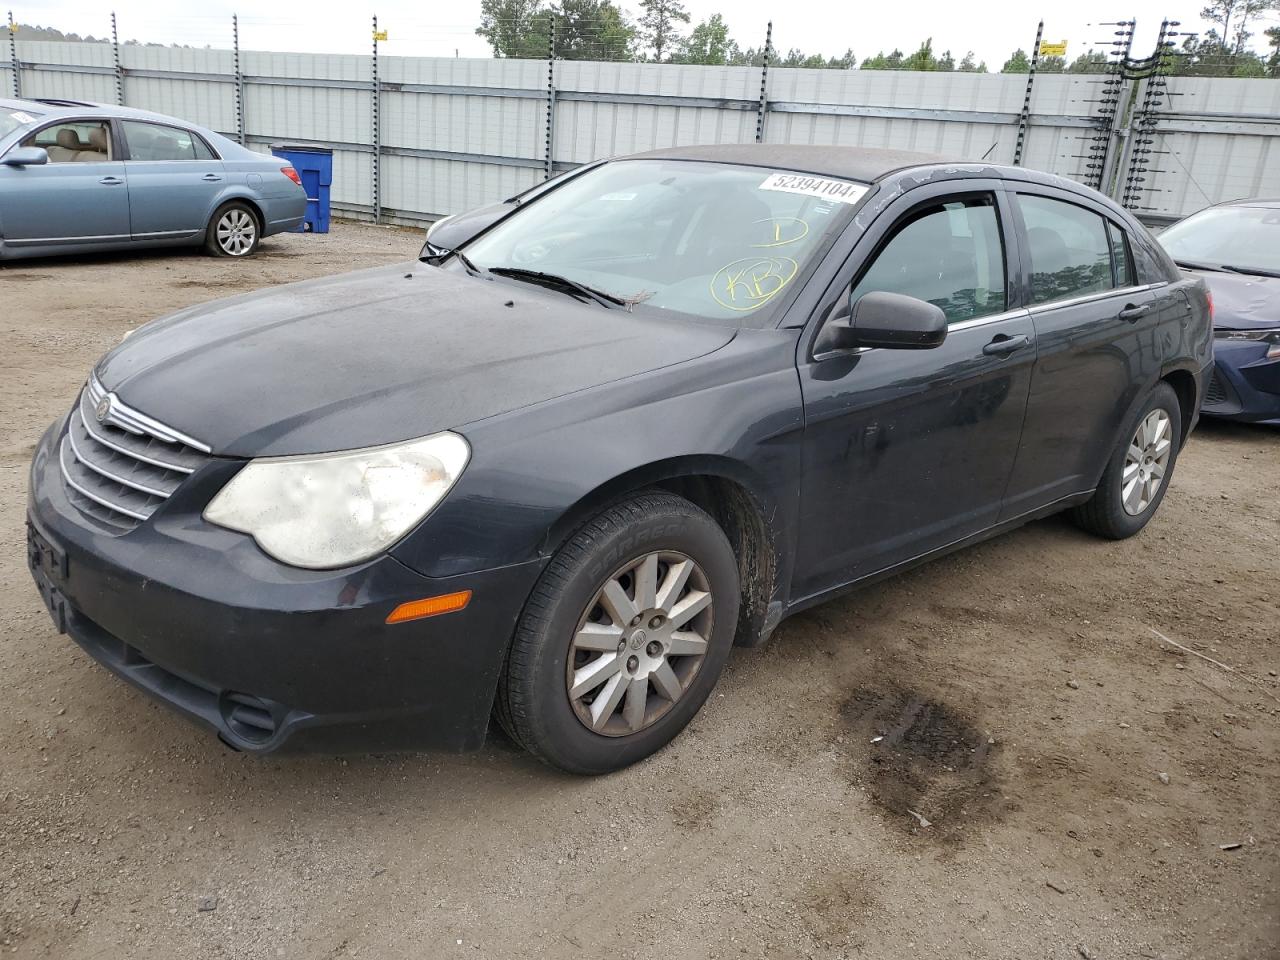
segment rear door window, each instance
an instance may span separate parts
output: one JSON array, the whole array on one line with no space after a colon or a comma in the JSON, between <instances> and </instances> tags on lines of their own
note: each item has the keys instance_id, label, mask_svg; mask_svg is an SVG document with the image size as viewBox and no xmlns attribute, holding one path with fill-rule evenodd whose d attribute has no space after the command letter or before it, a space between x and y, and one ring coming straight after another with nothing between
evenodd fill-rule
<instances>
[{"instance_id":1,"label":"rear door window","mask_svg":"<svg viewBox=\"0 0 1280 960\"><path fill-rule=\"evenodd\" d=\"M120 122L129 150L130 159L136 161L182 161L212 158L207 147L192 131L160 124L125 120Z\"/></svg>"},{"instance_id":2,"label":"rear door window","mask_svg":"<svg viewBox=\"0 0 1280 960\"><path fill-rule=\"evenodd\" d=\"M1007 306L1003 244L993 196L980 195L932 203L909 213L852 290L853 299L874 291L899 293L930 302L942 309L950 324L1004 312Z\"/></svg>"},{"instance_id":3,"label":"rear door window","mask_svg":"<svg viewBox=\"0 0 1280 960\"><path fill-rule=\"evenodd\" d=\"M1134 285L1133 274L1129 252L1129 246L1126 233L1113 223L1107 222L1107 231L1111 250L1114 285L1120 288Z\"/></svg>"},{"instance_id":4,"label":"rear door window","mask_svg":"<svg viewBox=\"0 0 1280 960\"><path fill-rule=\"evenodd\" d=\"M1104 292L1116 286L1112 264L1112 248L1104 218L1083 207L1059 200L1034 195L1018 194L1017 199L1026 227L1031 266L1031 302L1041 304Z\"/></svg>"}]
</instances>

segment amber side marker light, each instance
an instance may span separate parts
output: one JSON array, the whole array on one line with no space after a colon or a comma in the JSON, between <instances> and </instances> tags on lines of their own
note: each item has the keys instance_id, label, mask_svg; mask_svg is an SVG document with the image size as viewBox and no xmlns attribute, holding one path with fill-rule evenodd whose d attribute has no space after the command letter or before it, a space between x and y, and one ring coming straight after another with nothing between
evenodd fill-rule
<instances>
[{"instance_id":1,"label":"amber side marker light","mask_svg":"<svg viewBox=\"0 0 1280 960\"><path fill-rule=\"evenodd\" d=\"M386 619L386 624L396 624L458 611L463 609L468 605L472 595L471 589L464 591L406 602L398 606Z\"/></svg>"}]
</instances>

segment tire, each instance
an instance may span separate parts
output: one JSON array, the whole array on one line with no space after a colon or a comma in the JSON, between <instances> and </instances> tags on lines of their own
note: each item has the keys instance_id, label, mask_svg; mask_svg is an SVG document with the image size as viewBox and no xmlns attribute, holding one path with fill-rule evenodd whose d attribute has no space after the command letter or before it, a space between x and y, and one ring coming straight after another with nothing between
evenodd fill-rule
<instances>
[{"instance_id":1,"label":"tire","mask_svg":"<svg viewBox=\"0 0 1280 960\"><path fill-rule=\"evenodd\" d=\"M574 774L602 774L631 765L665 746L689 723L714 687L732 647L740 598L737 562L725 534L708 514L679 496L656 492L641 494L610 507L579 530L557 552L535 586L519 622L500 677L495 712L500 724L516 743L550 765Z\"/></svg>"},{"instance_id":2,"label":"tire","mask_svg":"<svg viewBox=\"0 0 1280 960\"><path fill-rule=\"evenodd\" d=\"M1117 450L1112 454L1093 497L1084 504L1071 510L1071 517L1078 526L1101 537L1117 540L1132 536L1143 529L1158 509L1168 488L1180 449L1181 429L1181 410L1177 395L1168 383L1160 382L1127 426ZM1146 485L1152 478L1158 481L1153 488ZM1158 430L1159 436L1151 440Z\"/></svg>"},{"instance_id":3,"label":"tire","mask_svg":"<svg viewBox=\"0 0 1280 960\"><path fill-rule=\"evenodd\" d=\"M257 214L250 205L242 201L231 201L217 208L207 227L204 248L209 254L217 257L244 258L252 255L258 248L261 237L261 224Z\"/></svg>"}]
</instances>

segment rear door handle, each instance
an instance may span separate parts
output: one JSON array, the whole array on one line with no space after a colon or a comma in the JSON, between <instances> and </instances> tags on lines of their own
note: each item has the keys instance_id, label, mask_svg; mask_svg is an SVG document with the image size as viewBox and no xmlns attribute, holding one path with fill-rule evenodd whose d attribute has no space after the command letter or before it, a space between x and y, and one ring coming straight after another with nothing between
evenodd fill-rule
<instances>
[{"instance_id":1,"label":"rear door handle","mask_svg":"<svg viewBox=\"0 0 1280 960\"><path fill-rule=\"evenodd\" d=\"M125 182L123 179L115 176L108 176L100 179L99 183L106 185L119 185Z\"/></svg>"},{"instance_id":2,"label":"rear door handle","mask_svg":"<svg viewBox=\"0 0 1280 960\"><path fill-rule=\"evenodd\" d=\"M1118 318L1130 322L1135 322L1142 317L1148 314L1151 309L1150 303L1140 305L1128 304L1119 312Z\"/></svg>"},{"instance_id":3,"label":"rear door handle","mask_svg":"<svg viewBox=\"0 0 1280 960\"><path fill-rule=\"evenodd\" d=\"M220 182L223 178L218 175L210 173L203 176L202 179L207 182Z\"/></svg>"},{"instance_id":4,"label":"rear door handle","mask_svg":"<svg viewBox=\"0 0 1280 960\"><path fill-rule=\"evenodd\" d=\"M1029 345L1031 339L1025 335L1010 336L1000 335L983 347L983 354L989 356L1007 356Z\"/></svg>"}]
</instances>

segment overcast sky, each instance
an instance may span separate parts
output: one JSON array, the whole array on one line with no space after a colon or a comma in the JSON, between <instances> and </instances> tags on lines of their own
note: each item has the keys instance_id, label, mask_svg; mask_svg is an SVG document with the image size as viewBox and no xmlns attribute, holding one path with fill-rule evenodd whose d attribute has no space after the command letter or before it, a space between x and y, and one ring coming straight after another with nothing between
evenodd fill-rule
<instances>
[{"instance_id":1,"label":"overcast sky","mask_svg":"<svg viewBox=\"0 0 1280 960\"><path fill-rule=\"evenodd\" d=\"M1007 0L976 3L953 0L916 0L912 3L799 0L784 4L762 0L685 0L694 22L720 11L741 47L761 45L768 19L774 20L774 47L783 51L796 46L807 53L840 54L850 46L860 59L896 47L909 52L931 35L937 53L949 48L958 60L969 49L996 71L1015 47L1031 48L1039 15L1045 16L1045 40L1069 42L1069 58L1112 38L1113 27L1100 24L1133 15L1138 21L1135 53L1149 52L1164 16L1182 21L1182 30L1206 30L1198 15L1203 0L1057 0L1043 5ZM366 53L371 45L370 17L376 12L390 39L379 51L385 55L486 57L490 47L474 33L480 10L480 0L455 0L445 3L380 0L373 4L349 0L315 0L294 4L252 4L227 0L204 0L190 12L166 12L159 0L120 0L105 5L84 0L27 2L13 4L16 20L78 33L110 36L109 9L117 11L121 39L220 47L230 46L230 14L240 11L242 49L346 53ZM624 0L619 5L633 17L638 5ZM1255 28L1259 41L1265 22Z\"/></svg>"}]
</instances>

